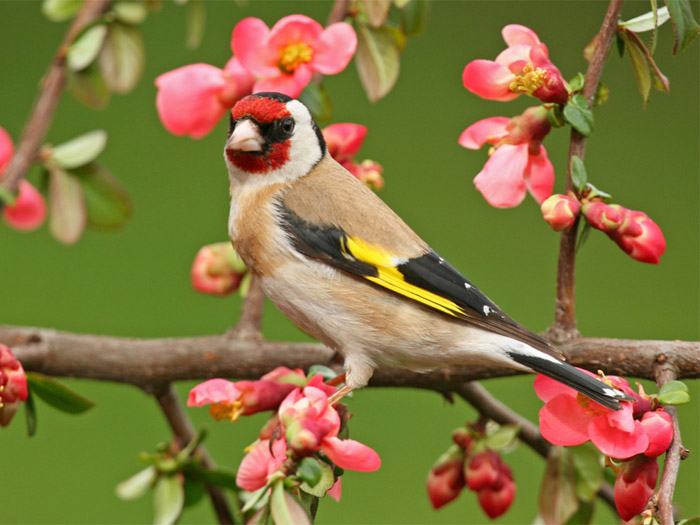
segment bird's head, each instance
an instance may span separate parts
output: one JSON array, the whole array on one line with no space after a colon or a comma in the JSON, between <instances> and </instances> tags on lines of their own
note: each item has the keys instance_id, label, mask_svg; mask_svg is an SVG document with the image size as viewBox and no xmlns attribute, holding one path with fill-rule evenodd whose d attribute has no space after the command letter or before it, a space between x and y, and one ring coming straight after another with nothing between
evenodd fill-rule
<instances>
[{"instance_id":1,"label":"bird's head","mask_svg":"<svg viewBox=\"0 0 700 525\"><path fill-rule=\"evenodd\" d=\"M231 110L228 139L225 146L225 158L229 172L234 182L244 182L253 180L262 185L291 180L305 175L326 155L326 145L320 130L306 107L299 101L278 93L257 93L246 97L237 102Z\"/></svg>"}]
</instances>

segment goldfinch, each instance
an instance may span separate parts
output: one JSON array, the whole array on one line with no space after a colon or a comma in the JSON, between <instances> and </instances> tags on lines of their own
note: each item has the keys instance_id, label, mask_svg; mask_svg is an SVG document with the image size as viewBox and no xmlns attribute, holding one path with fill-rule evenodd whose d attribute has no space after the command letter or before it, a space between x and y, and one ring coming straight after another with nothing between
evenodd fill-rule
<instances>
[{"instance_id":1,"label":"goldfinch","mask_svg":"<svg viewBox=\"0 0 700 525\"><path fill-rule=\"evenodd\" d=\"M573 388L606 407L618 409L627 395L563 362L558 351L544 339L506 316L491 300L434 251L379 198L329 155L321 131L304 104L279 93L259 93L242 98L231 110L229 132L223 155L229 172L231 200L229 233L233 246L254 275L260 278L265 294L298 327L343 355L346 381L338 396L366 385L379 364L421 371L452 365L494 365L541 373Z\"/></svg>"}]
</instances>

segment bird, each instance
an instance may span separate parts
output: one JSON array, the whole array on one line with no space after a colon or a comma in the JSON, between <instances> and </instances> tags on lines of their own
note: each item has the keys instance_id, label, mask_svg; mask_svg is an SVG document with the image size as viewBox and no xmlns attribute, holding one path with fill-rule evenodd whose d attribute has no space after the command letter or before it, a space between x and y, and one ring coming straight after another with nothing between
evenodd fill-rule
<instances>
[{"instance_id":1,"label":"bird","mask_svg":"<svg viewBox=\"0 0 700 525\"><path fill-rule=\"evenodd\" d=\"M320 129L304 103L279 93L261 92L243 97L232 107L224 157L229 176L231 201L228 230L233 247L260 283L266 296L298 327L340 354L344 358L345 383L328 402L334 403L349 392L365 386L378 365L422 371L453 365L493 365L542 374L561 382L609 409L621 409L620 401L632 399L622 391L564 362L561 353L545 339L508 317L501 309L426 243L397 214L374 193L330 156Z\"/></svg>"}]
</instances>

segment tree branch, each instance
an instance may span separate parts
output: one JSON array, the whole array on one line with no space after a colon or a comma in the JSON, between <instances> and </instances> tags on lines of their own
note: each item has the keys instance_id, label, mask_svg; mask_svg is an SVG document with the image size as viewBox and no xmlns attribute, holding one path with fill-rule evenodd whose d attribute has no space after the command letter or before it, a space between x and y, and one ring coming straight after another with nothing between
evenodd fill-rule
<instances>
[{"instance_id":1,"label":"tree branch","mask_svg":"<svg viewBox=\"0 0 700 525\"><path fill-rule=\"evenodd\" d=\"M172 385L168 384L156 389L152 392L165 416L181 448L183 448L194 439L196 433L192 423L185 411ZM207 484L206 488L208 492L218 520L219 524L233 524L234 522L224 491L216 486ZM215 463L203 445L198 445L197 450L202 459L202 466L207 469L216 469Z\"/></svg>"},{"instance_id":2,"label":"tree branch","mask_svg":"<svg viewBox=\"0 0 700 525\"><path fill-rule=\"evenodd\" d=\"M575 304L575 256L577 240L578 224L578 219L573 227L563 232L561 238L557 272L557 287L554 322L548 331L548 335L553 342L560 343L578 337ZM613 41L624 0L611 0L600 30L596 38L595 48L586 73L585 83L582 94L591 105L601 77L603 68ZM575 155L584 160L586 140L578 131L572 128L567 170L567 190L574 190L571 172L571 160Z\"/></svg>"},{"instance_id":3,"label":"tree branch","mask_svg":"<svg viewBox=\"0 0 700 525\"><path fill-rule=\"evenodd\" d=\"M19 182L24 176L35 160L42 142L49 128L66 80L65 62L68 51L72 43L85 28L100 17L110 4L110 0L90 0L85 2L67 32L53 59L41 84L41 88L32 111L23 131L21 139L0 183L6 190L14 192Z\"/></svg>"},{"instance_id":4,"label":"tree branch","mask_svg":"<svg viewBox=\"0 0 700 525\"><path fill-rule=\"evenodd\" d=\"M236 337L244 339L248 338L257 339L262 338L261 333L263 312L265 297L261 284L260 279L256 277L252 277L249 289L246 297L243 303L239 320L235 327L230 332Z\"/></svg>"}]
</instances>

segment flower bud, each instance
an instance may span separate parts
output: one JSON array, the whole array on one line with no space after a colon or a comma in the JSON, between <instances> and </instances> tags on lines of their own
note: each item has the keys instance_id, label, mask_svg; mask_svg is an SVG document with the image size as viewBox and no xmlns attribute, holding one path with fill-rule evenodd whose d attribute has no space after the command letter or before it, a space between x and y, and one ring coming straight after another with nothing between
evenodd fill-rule
<instances>
[{"instance_id":1,"label":"flower bud","mask_svg":"<svg viewBox=\"0 0 700 525\"><path fill-rule=\"evenodd\" d=\"M453 442L457 445L463 450L468 453L473 441L473 437L466 428L459 428L454 430L452 434L452 438Z\"/></svg>"},{"instance_id":2,"label":"flower bud","mask_svg":"<svg viewBox=\"0 0 700 525\"><path fill-rule=\"evenodd\" d=\"M658 465L655 458L639 454L622 463L614 485L614 499L617 510L623 520L628 521L643 511L654 492L658 475Z\"/></svg>"},{"instance_id":3,"label":"flower bud","mask_svg":"<svg viewBox=\"0 0 700 525\"><path fill-rule=\"evenodd\" d=\"M47 215L47 209L45 200L41 193L30 183L25 180L20 180L18 186L18 193L13 205L8 205L3 208L3 215L8 224L13 228L22 231L33 231L42 225Z\"/></svg>"},{"instance_id":4,"label":"flower bud","mask_svg":"<svg viewBox=\"0 0 700 525\"><path fill-rule=\"evenodd\" d=\"M247 269L242 261L235 252L230 243L226 242L207 245L201 248L195 258L191 271L191 278L194 289L200 292L222 296L227 295L238 289Z\"/></svg>"},{"instance_id":5,"label":"flower bud","mask_svg":"<svg viewBox=\"0 0 700 525\"><path fill-rule=\"evenodd\" d=\"M664 453L669 447L673 438L673 428L671 416L662 408L657 410L648 412L643 415L641 420L641 424L649 439L649 444L644 453L647 456L656 457Z\"/></svg>"},{"instance_id":6,"label":"flower bud","mask_svg":"<svg viewBox=\"0 0 700 525\"><path fill-rule=\"evenodd\" d=\"M434 509L438 509L457 498L465 484L463 472L463 466L464 458L461 451L454 447L440 457L429 473L426 484L428 496Z\"/></svg>"},{"instance_id":7,"label":"flower bud","mask_svg":"<svg viewBox=\"0 0 700 525\"><path fill-rule=\"evenodd\" d=\"M581 211L590 225L595 228L607 233L612 232L618 229L621 223L621 217L619 213L615 208L600 201L587 201L583 203Z\"/></svg>"},{"instance_id":8,"label":"flower bud","mask_svg":"<svg viewBox=\"0 0 700 525\"><path fill-rule=\"evenodd\" d=\"M474 454L467 461L465 471L465 477L467 485L471 491L479 491L487 487L495 485L498 480L501 473L501 459L497 452L490 450L485 451Z\"/></svg>"},{"instance_id":9,"label":"flower bud","mask_svg":"<svg viewBox=\"0 0 700 525\"><path fill-rule=\"evenodd\" d=\"M0 423L3 427L8 425L16 412L20 402L25 401L28 396L28 392L26 376L23 367L7 346L0 344Z\"/></svg>"},{"instance_id":10,"label":"flower bud","mask_svg":"<svg viewBox=\"0 0 700 525\"><path fill-rule=\"evenodd\" d=\"M514 499L515 493L515 484L513 480L511 468L505 462L501 461L501 469L499 479L494 485L481 489L478 493L478 500L480 505L485 512L491 519L495 519L507 511Z\"/></svg>"},{"instance_id":11,"label":"flower bud","mask_svg":"<svg viewBox=\"0 0 700 525\"><path fill-rule=\"evenodd\" d=\"M556 231L562 231L571 228L575 222L580 209L580 203L574 198L566 195L556 194L546 199L541 206L541 211L546 222Z\"/></svg>"},{"instance_id":12,"label":"flower bud","mask_svg":"<svg viewBox=\"0 0 700 525\"><path fill-rule=\"evenodd\" d=\"M658 264L660 258L665 251L666 245L665 239L661 230L646 214L640 211L629 210L619 206L614 206L621 215L621 226L614 232L610 236L626 253L636 260L654 264Z\"/></svg>"}]
</instances>

